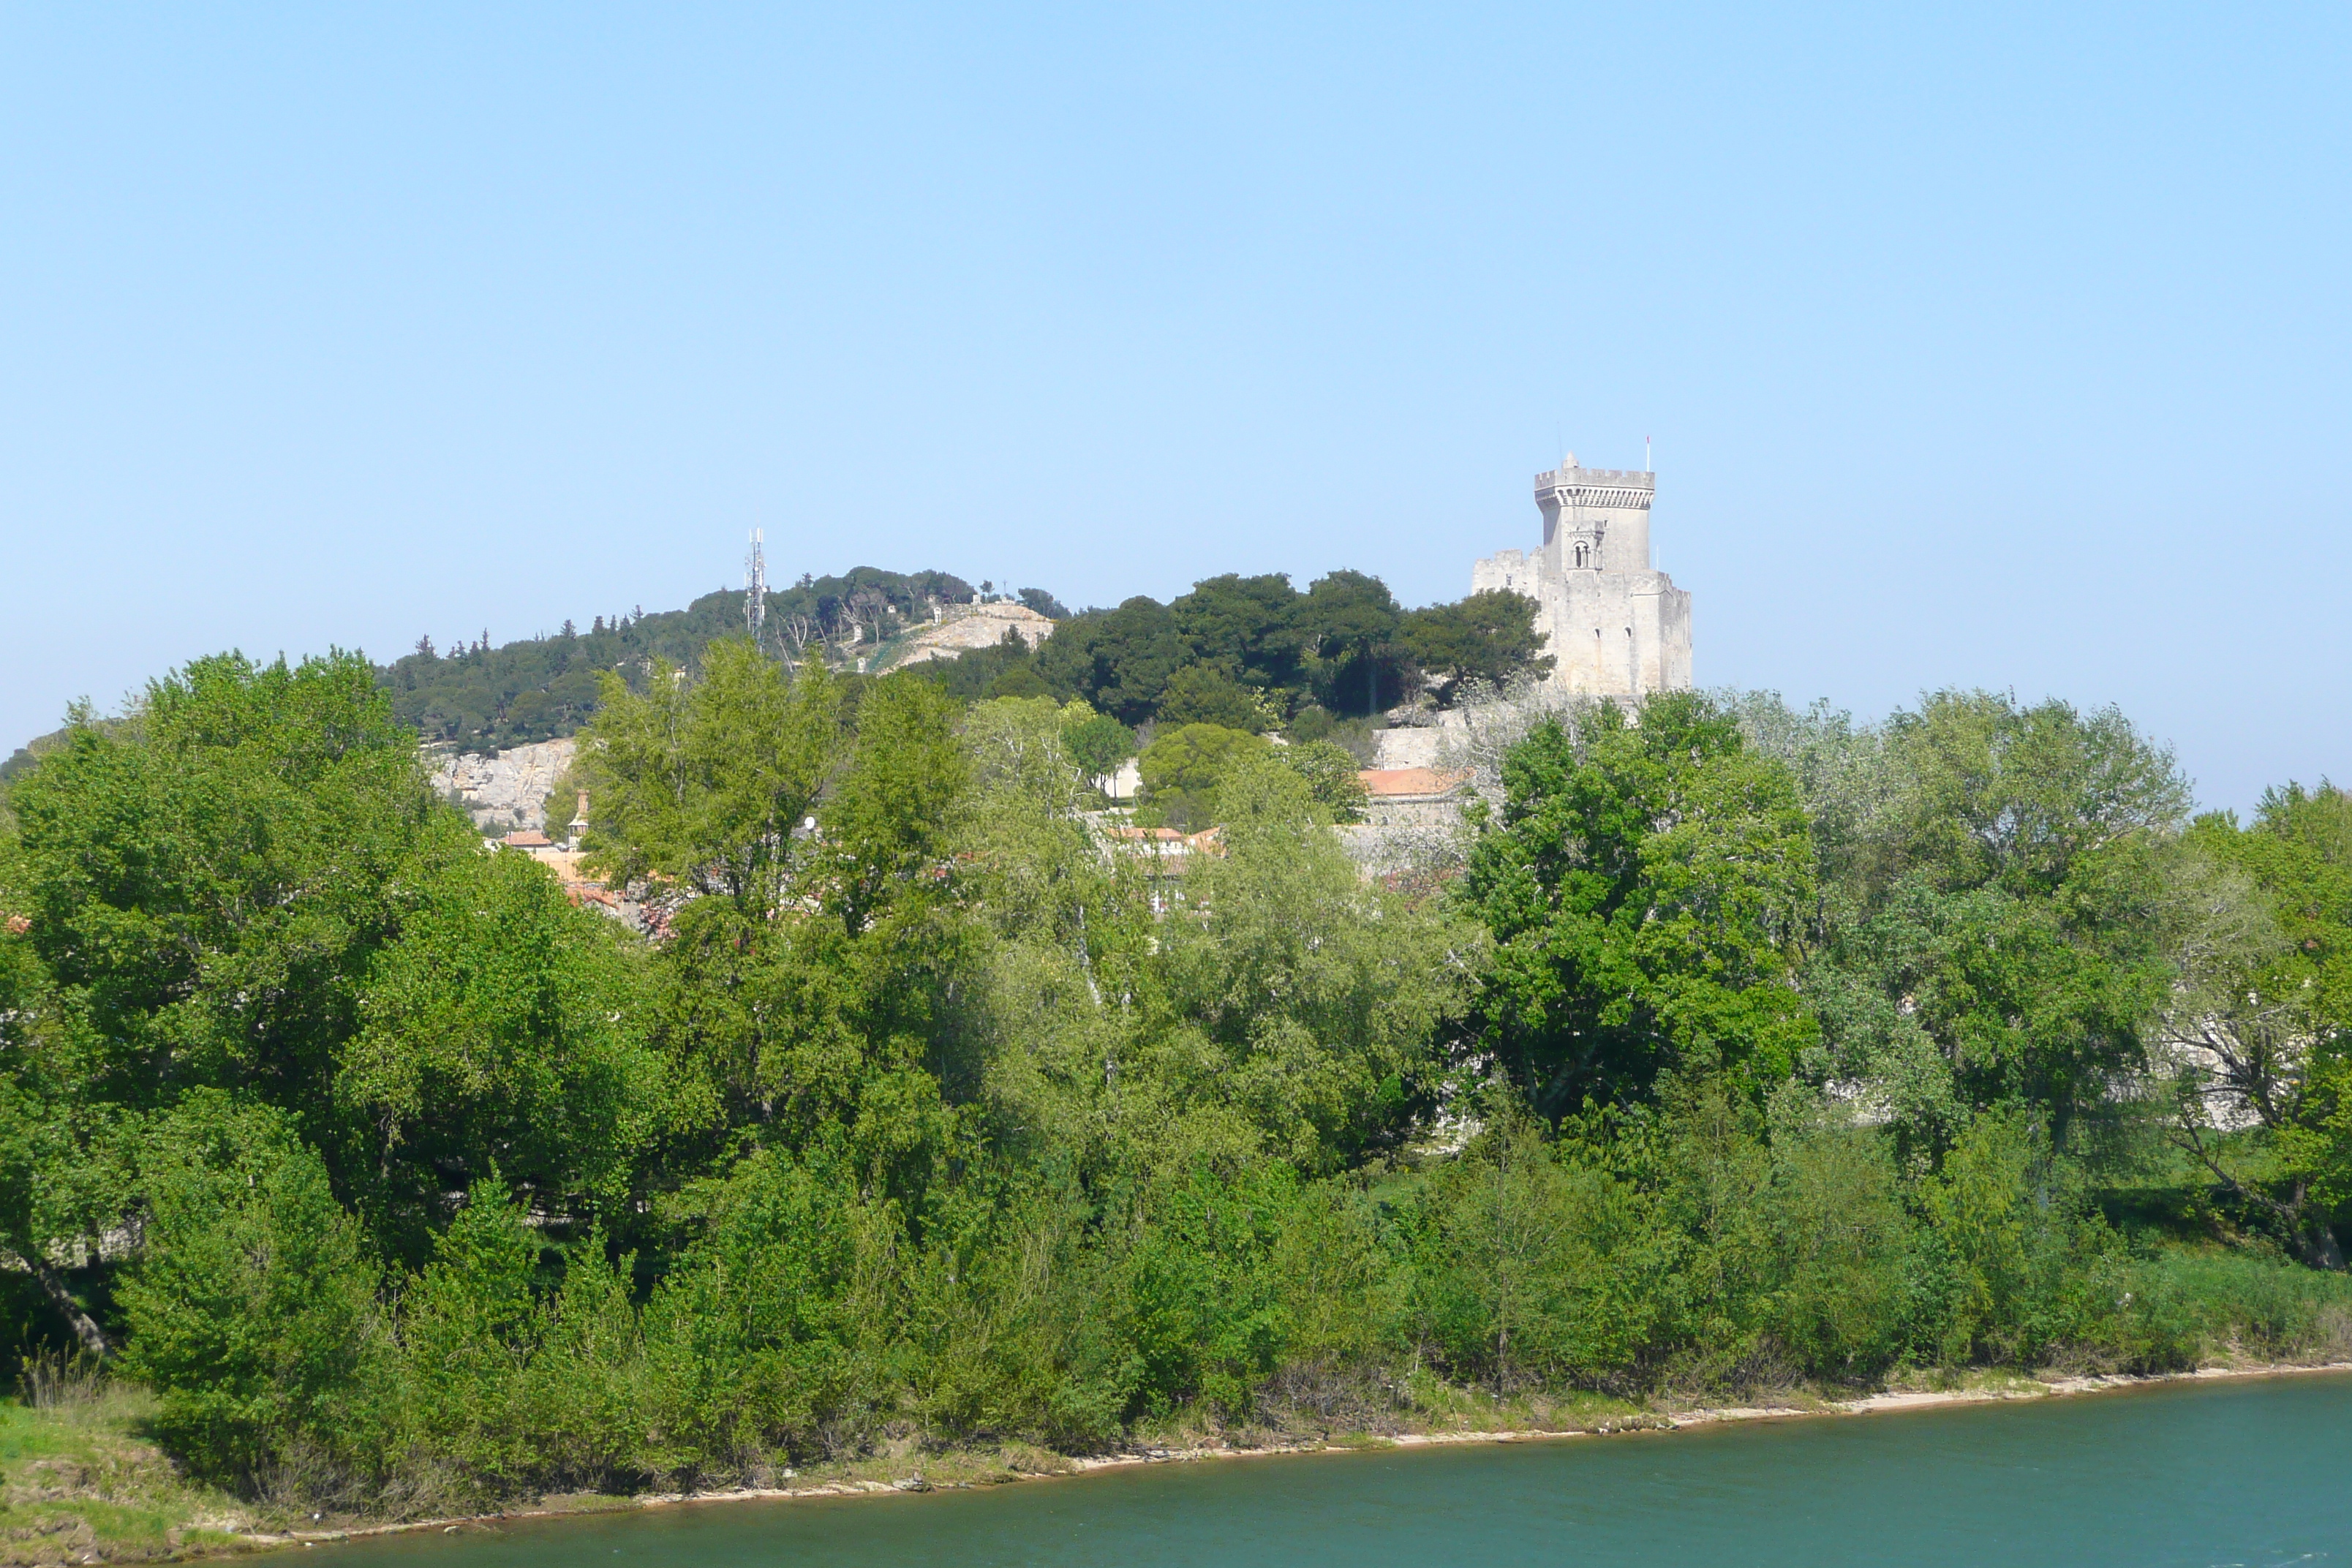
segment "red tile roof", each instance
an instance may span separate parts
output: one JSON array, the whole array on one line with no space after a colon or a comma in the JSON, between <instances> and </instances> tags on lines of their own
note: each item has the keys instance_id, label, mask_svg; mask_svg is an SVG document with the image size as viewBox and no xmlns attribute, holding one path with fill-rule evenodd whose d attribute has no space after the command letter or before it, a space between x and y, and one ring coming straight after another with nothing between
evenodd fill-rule
<instances>
[{"instance_id":1,"label":"red tile roof","mask_svg":"<svg viewBox=\"0 0 2352 1568\"><path fill-rule=\"evenodd\" d=\"M1369 795L1377 797L1435 796L1450 794L1469 776L1461 773L1442 773L1427 767L1408 767L1394 769L1369 769L1360 771L1358 775Z\"/></svg>"}]
</instances>

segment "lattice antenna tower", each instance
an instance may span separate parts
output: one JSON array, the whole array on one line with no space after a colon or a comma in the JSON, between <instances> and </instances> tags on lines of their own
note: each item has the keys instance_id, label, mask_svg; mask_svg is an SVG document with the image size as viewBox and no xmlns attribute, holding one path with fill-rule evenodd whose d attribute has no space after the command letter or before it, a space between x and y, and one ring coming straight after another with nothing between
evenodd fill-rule
<instances>
[{"instance_id":1,"label":"lattice antenna tower","mask_svg":"<svg viewBox=\"0 0 2352 1568\"><path fill-rule=\"evenodd\" d=\"M746 596L745 614L748 632L755 646L761 646L767 586L764 572L763 529L753 529L750 535L751 542L746 563Z\"/></svg>"}]
</instances>

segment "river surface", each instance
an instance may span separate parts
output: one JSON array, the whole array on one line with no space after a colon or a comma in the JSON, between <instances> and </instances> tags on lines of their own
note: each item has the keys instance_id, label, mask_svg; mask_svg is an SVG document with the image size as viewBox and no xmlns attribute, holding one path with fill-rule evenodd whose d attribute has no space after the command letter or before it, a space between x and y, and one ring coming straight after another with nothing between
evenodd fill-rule
<instances>
[{"instance_id":1,"label":"river surface","mask_svg":"<svg viewBox=\"0 0 2352 1568\"><path fill-rule=\"evenodd\" d=\"M2322 1374L1846 1417L1810 1418L1609 1437L1170 1464L964 1491L784 1501L718 1502L583 1518L513 1521L489 1531L382 1539L338 1548L335 1560L365 1568L541 1568L606 1563L631 1568L766 1568L770 1565L1299 1565L1373 1568L1387 1564L1756 1565L2244 1565L2352 1563L2352 1375Z\"/></svg>"}]
</instances>

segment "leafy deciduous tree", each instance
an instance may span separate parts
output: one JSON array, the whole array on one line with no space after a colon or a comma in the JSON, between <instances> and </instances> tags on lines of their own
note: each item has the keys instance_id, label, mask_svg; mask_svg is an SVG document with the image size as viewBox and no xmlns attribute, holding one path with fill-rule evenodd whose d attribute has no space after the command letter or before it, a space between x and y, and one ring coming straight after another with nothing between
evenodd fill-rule
<instances>
[{"instance_id":1,"label":"leafy deciduous tree","mask_svg":"<svg viewBox=\"0 0 2352 1568\"><path fill-rule=\"evenodd\" d=\"M793 675L740 638L711 644L698 679L657 661L643 695L633 693L616 675L604 677L604 710L583 736L574 770L591 792L596 813L588 840L592 864L621 882L655 874L729 898L744 915L763 914L777 908L792 871L799 833L845 754L839 686L814 658Z\"/></svg>"},{"instance_id":2,"label":"leafy deciduous tree","mask_svg":"<svg viewBox=\"0 0 2352 1568\"><path fill-rule=\"evenodd\" d=\"M1792 984L1804 921L1813 896L1811 847L1791 780L1779 764L1747 749L1734 722L1701 696L1671 693L1644 702L1638 721L1605 703L1574 731L1556 720L1544 722L1508 755L1502 818L1473 846L1462 898L1496 935L1496 956L1480 1004L1483 1044L1515 1075L1541 1113L1555 1118L1585 1101L1643 1096L1658 1070L1671 1066L1738 1071L1759 1086L1780 1079L1815 1035L1815 1023Z\"/></svg>"}]
</instances>

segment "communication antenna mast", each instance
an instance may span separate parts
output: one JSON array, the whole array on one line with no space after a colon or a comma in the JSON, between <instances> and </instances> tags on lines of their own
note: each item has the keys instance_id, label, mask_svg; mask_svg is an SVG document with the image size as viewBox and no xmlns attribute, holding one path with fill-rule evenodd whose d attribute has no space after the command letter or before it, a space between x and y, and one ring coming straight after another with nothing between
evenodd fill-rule
<instances>
[{"instance_id":1,"label":"communication antenna mast","mask_svg":"<svg viewBox=\"0 0 2352 1568\"><path fill-rule=\"evenodd\" d=\"M746 564L747 582L745 613L748 632L756 647L761 644L767 586L764 572L763 545L763 529L753 529L750 534L750 546Z\"/></svg>"}]
</instances>

